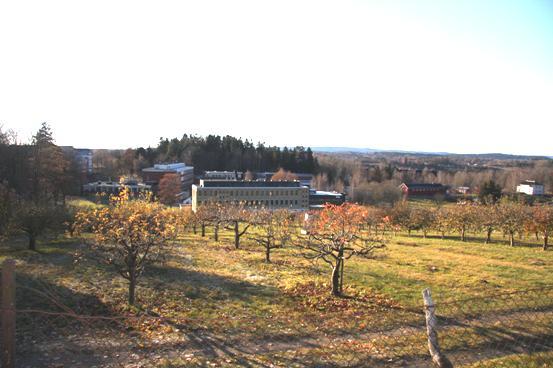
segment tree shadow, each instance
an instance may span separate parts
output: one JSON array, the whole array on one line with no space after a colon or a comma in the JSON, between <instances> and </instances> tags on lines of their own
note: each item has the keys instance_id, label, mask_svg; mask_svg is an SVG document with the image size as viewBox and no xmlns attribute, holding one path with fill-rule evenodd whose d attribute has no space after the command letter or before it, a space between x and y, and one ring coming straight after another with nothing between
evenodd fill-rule
<instances>
[{"instance_id":1,"label":"tree shadow","mask_svg":"<svg viewBox=\"0 0 553 368\"><path fill-rule=\"evenodd\" d=\"M207 290L215 292L209 294L209 298L232 299L247 301L254 297L275 298L279 296L279 291L276 287L256 284L237 278L210 273L197 271L192 269L178 268L165 265L150 265L145 271L140 282L162 285L176 285L177 287L184 286L194 289L191 291L196 297L201 298L202 290Z\"/></svg>"}]
</instances>

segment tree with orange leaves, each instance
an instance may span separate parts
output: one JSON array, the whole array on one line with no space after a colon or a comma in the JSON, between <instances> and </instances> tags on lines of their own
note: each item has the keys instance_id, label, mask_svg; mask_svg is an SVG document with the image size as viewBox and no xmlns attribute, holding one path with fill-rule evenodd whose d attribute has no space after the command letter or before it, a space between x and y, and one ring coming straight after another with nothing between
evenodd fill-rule
<instances>
[{"instance_id":1,"label":"tree with orange leaves","mask_svg":"<svg viewBox=\"0 0 553 368\"><path fill-rule=\"evenodd\" d=\"M367 210L362 206L346 203L339 206L333 205L326 205L323 210L311 213L306 223L306 234L297 245L307 252L303 255L307 258L316 260L320 259L327 263L332 269L331 282L332 288L330 293L334 296L342 296L343 290L343 273L345 261L354 256L369 257L375 249L384 247L384 238L368 235L362 230L367 221Z\"/></svg>"},{"instance_id":2,"label":"tree with orange leaves","mask_svg":"<svg viewBox=\"0 0 553 368\"><path fill-rule=\"evenodd\" d=\"M182 185L180 179L178 175L174 173L166 173L161 177L159 184L159 192L158 194L160 202L167 205L174 205L177 201L177 197L182 191Z\"/></svg>"},{"instance_id":3,"label":"tree with orange leaves","mask_svg":"<svg viewBox=\"0 0 553 368\"><path fill-rule=\"evenodd\" d=\"M282 168L280 168L277 172L272 175L271 180L272 181L293 181L298 180L298 176L293 173Z\"/></svg>"}]
</instances>

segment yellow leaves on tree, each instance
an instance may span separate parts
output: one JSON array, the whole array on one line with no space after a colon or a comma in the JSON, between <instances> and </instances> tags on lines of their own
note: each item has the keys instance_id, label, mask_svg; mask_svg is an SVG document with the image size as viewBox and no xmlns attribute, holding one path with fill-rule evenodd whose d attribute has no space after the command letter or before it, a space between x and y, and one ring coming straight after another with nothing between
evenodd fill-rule
<instances>
[{"instance_id":1,"label":"yellow leaves on tree","mask_svg":"<svg viewBox=\"0 0 553 368\"><path fill-rule=\"evenodd\" d=\"M77 213L76 227L79 232L91 232L94 236L90 246L96 258L108 264L112 265L121 276L129 281L129 290L128 301L132 306L135 302L135 291L138 279L147 265L160 259L164 254L165 247L176 237L179 218L177 210L165 208L142 197L131 201L129 189L124 189L119 195L113 197L108 207Z\"/></svg>"}]
</instances>

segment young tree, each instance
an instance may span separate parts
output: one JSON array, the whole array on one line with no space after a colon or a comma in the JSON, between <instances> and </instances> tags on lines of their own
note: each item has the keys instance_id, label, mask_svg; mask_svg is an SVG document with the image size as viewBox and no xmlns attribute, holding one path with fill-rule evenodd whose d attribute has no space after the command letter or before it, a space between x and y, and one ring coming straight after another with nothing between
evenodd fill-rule
<instances>
[{"instance_id":1,"label":"young tree","mask_svg":"<svg viewBox=\"0 0 553 368\"><path fill-rule=\"evenodd\" d=\"M497 205L493 204L489 204L487 205L481 205L477 207L476 218L476 223L478 227L486 233L486 238L485 243L488 244L492 242L492 238L491 238L493 231L497 228L498 224L498 212Z\"/></svg>"},{"instance_id":2,"label":"young tree","mask_svg":"<svg viewBox=\"0 0 553 368\"><path fill-rule=\"evenodd\" d=\"M546 205L539 205L532 208L532 213L531 220L534 225L536 230L542 234L543 238L543 250L547 250L548 246L548 242L549 236L553 231L553 207Z\"/></svg>"},{"instance_id":3,"label":"young tree","mask_svg":"<svg viewBox=\"0 0 553 368\"><path fill-rule=\"evenodd\" d=\"M414 230L419 230L423 232L423 237L426 238L429 230L432 226L434 222L435 218L435 212L434 210L424 207L422 208L414 208L410 213L410 228Z\"/></svg>"},{"instance_id":4,"label":"young tree","mask_svg":"<svg viewBox=\"0 0 553 368\"><path fill-rule=\"evenodd\" d=\"M205 238L206 232L206 227L212 223L213 217L213 213L210 205L207 203L198 207L194 215L195 222L194 225L194 229L196 229L196 224L200 226L201 230L201 236Z\"/></svg>"},{"instance_id":5,"label":"young tree","mask_svg":"<svg viewBox=\"0 0 553 368\"><path fill-rule=\"evenodd\" d=\"M390 220L392 225L396 228L404 229L408 230L409 236L411 232L411 209L405 201L396 203L393 207L390 212Z\"/></svg>"},{"instance_id":6,"label":"young tree","mask_svg":"<svg viewBox=\"0 0 553 368\"><path fill-rule=\"evenodd\" d=\"M285 209L278 209L276 210L259 210L252 214L255 218L256 231L250 234L254 241L259 245L265 248L265 260L268 264L271 262L270 257L272 249L284 247L291 239L293 218L290 212Z\"/></svg>"},{"instance_id":7,"label":"young tree","mask_svg":"<svg viewBox=\"0 0 553 368\"><path fill-rule=\"evenodd\" d=\"M526 206L513 202L503 201L497 206L498 221L498 225L505 233L509 235L509 242L511 246L515 245L514 237L517 232L519 233L523 231L525 222L527 218L527 213Z\"/></svg>"},{"instance_id":8,"label":"young tree","mask_svg":"<svg viewBox=\"0 0 553 368\"><path fill-rule=\"evenodd\" d=\"M146 198L130 200L130 191L125 188L118 196L113 197L109 206L91 211L82 212L77 215L77 229L81 231L90 230L94 236L94 240L90 245L94 255L102 262L112 266L120 275L129 282L128 295L128 304L135 305L135 292L138 280L146 267L162 257L169 242L177 236L177 212L173 209L167 209L156 203Z\"/></svg>"},{"instance_id":9,"label":"young tree","mask_svg":"<svg viewBox=\"0 0 553 368\"><path fill-rule=\"evenodd\" d=\"M158 194L160 202L166 205L174 205L177 201L177 197L182 191L182 187L180 179L178 175L174 173L167 173L160 179L159 186L159 190Z\"/></svg>"},{"instance_id":10,"label":"young tree","mask_svg":"<svg viewBox=\"0 0 553 368\"><path fill-rule=\"evenodd\" d=\"M364 237L363 227L366 223L366 211L364 207L350 203L346 203L340 206L328 205L322 210L316 213L311 213L306 224L306 235L301 237L298 246L307 252L303 255L309 259L322 260L328 264L332 270L331 279L331 296L342 296L343 274L345 261L354 256L368 257L376 249L384 246L383 239L375 236Z\"/></svg>"},{"instance_id":11,"label":"young tree","mask_svg":"<svg viewBox=\"0 0 553 368\"><path fill-rule=\"evenodd\" d=\"M228 225L224 228L233 231L234 237L234 245L237 250L240 245L240 240L242 236L246 234L251 225L252 216L251 212L245 208L243 204L235 204L237 205L226 206L224 214L225 221ZM241 224L244 224L241 230L240 226Z\"/></svg>"},{"instance_id":12,"label":"young tree","mask_svg":"<svg viewBox=\"0 0 553 368\"><path fill-rule=\"evenodd\" d=\"M441 235L441 239L443 240L445 239L445 235L449 230L449 222L450 216L449 212L450 212L449 208L445 207L440 207L435 211L433 224L432 228Z\"/></svg>"},{"instance_id":13,"label":"young tree","mask_svg":"<svg viewBox=\"0 0 553 368\"><path fill-rule=\"evenodd\" d=\"M30 201L26 201L19 204L14 216L14 229L20 231L27 235L29 241L28 246L30 250L36 250L36 242L39 237L50 232L60 231L63 227L63 223L65 219L63 207L57 206L45 202L35 203Z\"/></svg>"},{"instance_id":14,"label":"young tree","mask_svg":"<svg viewBox=\"0 0 553 368\"><path fill-rule=\"evenodd\" d=\"M470 203L464 202L459 203L449 211L449 228L460 233L462 241L466 241L466 233L475 227L476 219L476 213L475 206Z\"/></svg>"}]
</instances>

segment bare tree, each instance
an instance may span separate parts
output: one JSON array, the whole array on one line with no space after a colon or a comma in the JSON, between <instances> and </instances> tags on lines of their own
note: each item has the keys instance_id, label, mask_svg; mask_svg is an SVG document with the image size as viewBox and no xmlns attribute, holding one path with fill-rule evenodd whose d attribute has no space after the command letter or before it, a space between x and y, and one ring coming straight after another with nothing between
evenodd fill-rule
<instances>
[{"instance_id":1,"label":"bare tree","mask_svg":"<svg viewBox=\"0 0 553 368\"><path fill-rule=\"evenodd\" d=\"M254 241L259 245L265 248L265 261L270 264L271 260L270 257L272 249L284 247L291 240L293 216L287 209L278 209L276 210L258 210L251 216L255 216L255 221L256 231L250 234Z\"/></svg>"}]
</instances>

